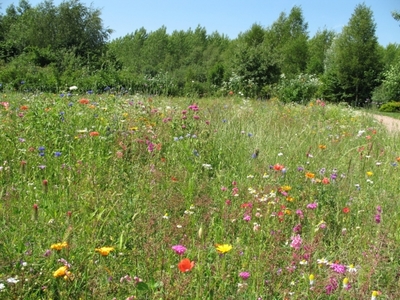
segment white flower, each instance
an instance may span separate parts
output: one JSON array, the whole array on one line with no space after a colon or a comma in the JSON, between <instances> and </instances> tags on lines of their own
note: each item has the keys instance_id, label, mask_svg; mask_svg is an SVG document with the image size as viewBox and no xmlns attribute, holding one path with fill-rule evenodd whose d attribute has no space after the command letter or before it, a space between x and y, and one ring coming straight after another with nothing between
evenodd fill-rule
<instances>
[{"instance_id":1,"label":"white flower","mask_svg":"<svg viewBox=\"0 0 400 300\"><path fill-rule=\"evenodd\" d=\"M70 92L71 91L76 90L79 88L76 86L73 86L69 87Z\"/></svg>"},{"instance_id":2,"label":"white flower","mask_svg":"<svg viewBox=\"0 0 400 300\"><path fill-rule=\"evenodd\" d=\"M15 284L19 282L19 280L15 278L11 277L7 279L7 282L10 283Z\"/></svg>"},{"instance_id":3,"label":"white flower","mask_svg":"<svg viewBox=\"0 0 400 300\"><path fill-rule=\"evenodd\" d=\"M0 290L3 290L5 287L6 286L2 283L0 283Z\"/></svg>"},{"instance_id":4,"label":"white flower","mask_svg":"<svg viewBox=\"0 0 400 300\"><path fill-rule=\"evenodd\" d=\"M283 156L283 153L280 152L279 154L278 152L278 156Z\"/></svg>"},{"instance_id":5,"label":"white flower","mask_svg":"<svg viewBox=\"0 0 400 300\"><path fill-rule=\"evenodd\" d=\"M175 226L178 228L182 228L182 225L177 224L179 225Z\"/></svg>"},{"instance_id":6,"label":"white flower","mask_svg":"<svg viewBox=\"0 0 400 300\"><path fill-rule=\"evenodd\" d=\"M202 164L202 167L206 169L212 169L212 166L209 164Z\"/></svg>"},{"instance_id":7,"label":"white flower","mask_svg":"<svg viewBox=\"0 0 400 300\"><path fill-rule=\"evenodd\" d=\"M328 264L328 260L325 258L321 258L323 259L317 259L317 263L320 264Z\"/></svg>"},{"instance_id":8,"label":"white flower","mask_svg":"<svg viewBox=\"0 0 400 300\"><path fill-rule=\"evenodd\" d=\"M247 178L254 178L254 175L247 175Z\"/></svg>"}]
</instances>

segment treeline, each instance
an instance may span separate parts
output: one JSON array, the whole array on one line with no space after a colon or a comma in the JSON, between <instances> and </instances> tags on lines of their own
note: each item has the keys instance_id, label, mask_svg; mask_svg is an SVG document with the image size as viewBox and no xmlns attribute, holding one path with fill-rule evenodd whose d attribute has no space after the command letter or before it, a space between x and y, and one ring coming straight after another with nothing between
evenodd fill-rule
<instances>
[{"instance_id":1,"label":"treeline","mask_svg":"<svg viewBox=\"0 0 400 300\"><path fill-rule=\"evenodd\" d=\"M173 96L203 96L237 94L254 98L267 98L276 97L285 102L295 101L304 102L314 97L320 97L332 101L342 101L356 105L363 105L372 101L383 102L400 99L400 44L390 44L384 47L378 43L375 33L376 26L372 11L364 4L357 5L347 24L339 34L323 28L311 37L300 7L294 6L289 14L281 13L275 22L267 27L256 24L233 40L217 32L208 33L204 27L167 33L166 26L150 33L143 27L123 37L109 41L112 30L104 27L99 10L82 4L79 0L64 1L57 7L50 0L33 7L25 0L21 0L17 6L11 4L0 18L0 83L3 90L62 92L67 90L70 85L78 86L81 92L91 91L96 92L143 93ZM398 12L392 12L394 19L400 20Z\"/></svg>"}]
</instances>

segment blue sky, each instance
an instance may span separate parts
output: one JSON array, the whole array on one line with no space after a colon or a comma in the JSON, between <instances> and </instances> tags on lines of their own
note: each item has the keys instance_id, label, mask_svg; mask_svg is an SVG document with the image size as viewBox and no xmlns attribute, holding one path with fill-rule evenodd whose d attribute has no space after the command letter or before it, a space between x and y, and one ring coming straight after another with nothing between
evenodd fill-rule
<instances>
[{"instance_id":1,"label":"blue sky","mask_svg":"<svg viewBox=\"0 0 400 300\"><path fill-rule=\"evenodd\" d=\"M101 9L103 25L113 30L112 39L124 36L142 27L148 31L154 31L165 25L169 34L176 30L183 30L194 29L199 25L203 27L210 33L216 31L227 36L232 39L237 37L240 32L246 32L254 22L264 27L269 26L278 19L281 12L289 14L292 7L296 5L302 8L304 18L307 23L310 37L314 35L318 29L327 29L340 32L342 27L347 24L356 6L361 3L365 3L373 12L376 28L376 35L380 44L384 46L390 43L400 43L400 22L393 19L390 12L395 10L400 12L400 0L298 0L230 0L135 0L80 0L86 5ZM0 0L2 13L12 3L17 5L19 1ZM32 0L28 2L34 6L42 2ZM62 2L56 0L52 2L56 5Z\"/></svg>"}]
</instances>

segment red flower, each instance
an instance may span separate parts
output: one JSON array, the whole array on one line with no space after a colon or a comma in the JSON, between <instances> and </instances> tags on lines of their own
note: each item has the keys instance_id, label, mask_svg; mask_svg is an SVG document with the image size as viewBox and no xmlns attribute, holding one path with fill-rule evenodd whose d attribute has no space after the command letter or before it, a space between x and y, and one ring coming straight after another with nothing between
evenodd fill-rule
<instances>
[{"instance_id":1,"label":"red flower","mask_svg":"<svg viewBox=\"0 0 400 300\"><path fill-rule=\"evenodd\" d=\"M284 168L284 166L280 164L275 164L273 167L274 170L277 171L282 171Z\"/></svg>"},{"instance_id":2,"label":"red flower","mask_svg":"<svg viewBox=\"0 0 400 300\"><path fill-rule=\"evenodd\" d=\"M191 270L194 266L195 265L194 261L190 261L188 258L184 258L178 263L178 267L181 272L187 272Z\"/></svg>"},{"instance_id":3,"label":"red flower","mask_svg":"<svg viewBox=\"0 0 400 300\"><path fill-rule=\"evenodd\" d=\"M350 212L350 208L349 207L345 207L341 210L344 211L342 212L346 214Z\"/></svg>"},{"instance_id":4,"label":"red flower","mask_svg":"<svg viewBox=\"0 0 400 300\"><path fill-rule=\"evenodd\" d=\"M94 132L90 132L89 135L92 137L99 136L99 132L93 131Z\"/></svg>"},{"instance_id":5,"label":"red flower","mask_svg":"<svg viewBox=\"0 0 400 300\"><path fill-rule=\"evenodd\" d=\"M323 183L321 184L329 184L330 182L328 178L324 177L321 182Z\"/></svg>"}]
</instances>

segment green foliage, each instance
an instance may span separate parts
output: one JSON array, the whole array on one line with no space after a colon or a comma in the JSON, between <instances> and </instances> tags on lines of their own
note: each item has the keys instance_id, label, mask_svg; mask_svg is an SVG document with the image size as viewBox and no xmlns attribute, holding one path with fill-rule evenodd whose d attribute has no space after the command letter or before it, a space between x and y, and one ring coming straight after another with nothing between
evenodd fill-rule
<instances>
[{"instance_id":1,"label":"green foliage","mask_svg":"<svg viewBox=\"0 0 400 300\"><path fill-rule=\"evenodd\" d=\"M310 74L322 75L324 72L324 65L326 54L331 45L333 40L335 36L335 32L325 29L322 31L317 31L314 37L311 38L308 42L309 58L307 62L307 73Z\"/></svg>"},{"instance_id":2,"label":"green foliage","mask_svg":"<svg viewBox=\"0 0 400 300\"><path fill-rule=\"evenodd\" d=\"M371 98L372 91L379 83L379 75L382 69L382 64L375 31L376 26L373 20L372 11L364 4L360 4L356 8L347 26L344 27L342 33L334 40L328 53L327 52L326 67L323 81L324 83L324 97L330 100L339 102L344 101L358 106L362 105L367 98Z\"/></svg>"},{"instance_id":3,"label":"green foliage","mask_svg":"<svg viewBox=\"0 0 400 300\"><path fill-rule=\"evenodd\" d=\"M285 103L295 102L303 104L307 103L315 97L320 85L320 81L318 79L315 75L304 74L300 74L297 78L286 78L283 74L279 83L275 88L274 95L281 101Z\"/></svg>"},{"instance_id":4,"label":"green foliage","mask_svg":"<svg viewBox=\"0 0 400 300\"><path fill-rule=\"evenodd\" d=\"M375 102L385 102L393 100L396 101L400 101L400 58L395 62L391 66L387 71L383 72L383 78L381 86L375 89L372 98Z\"/></svg>"},{"instance_id":5,"label":"green foliage","mask_svg":"<svg viewBox=\"0 0 400 300\"><path fill-rule=\"evenodd\" d=\"M387 102L389 103L384 103L384 104L380 106L379 111L384 112L400 112L400 102Z\"/></svg>"}]
</instances>

